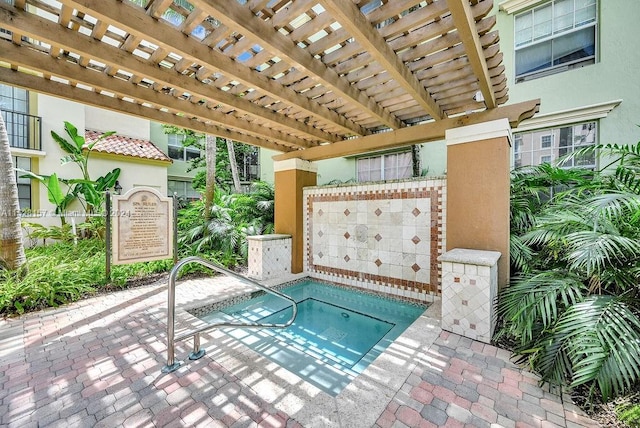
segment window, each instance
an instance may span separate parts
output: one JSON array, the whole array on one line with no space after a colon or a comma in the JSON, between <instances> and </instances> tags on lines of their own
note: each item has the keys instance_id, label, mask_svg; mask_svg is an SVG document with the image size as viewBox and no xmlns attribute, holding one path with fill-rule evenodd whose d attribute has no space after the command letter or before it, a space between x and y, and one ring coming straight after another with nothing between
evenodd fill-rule
<instances>
[{"instance_id":1,"label":"window","mask_svg":"<svg viewBox=\"0 0 640 428\"><path fill-rule=\"evenodd\" d=\"M359 182L389 180L408 178L412 177L412 159L411 152L403 152L399 153L394 153L371 157L357 159L357 174Z\"/></svg>"},{"instance_id":2,"label":"window","mask_svg":"<svg viewBox=\"0 0 640 428\"><path fill-rule=\"evenodd\" d=\"M517 82L532 76L539 77L540 73L548 71L555 72L565 70L577 65L589 64L595 62L595 47L597 36L597 0L552 0L521 14L515 16L515 64Z\"/></svg>"},{"instance_id":3,"label":"window","mask_svg":"<svg viewBox=\"0 0 640 428\"><path fill-rule=\"evenodd\" d=\"M18 192L19 206L21 210L30 209L32 208L32 203L31 198L32 194L31 189L31 178L21 178L22 173L16 170L16 176ZM31 158L25 157L18 157L14 156L13 161L16 168L19 168L24 170L31 171Z\"/></svg>"},{"instance_id":4,"label":"window","mask_svg":"<svg viewBox=\"0 0 640 428\"><path fill-rule=\"evenodd\" d=\"M3 110L21 113L28 113L28 93L26 90L4 85L0 85L0 109Z\"/></svg>"},{"instance_id":5,"label":"window","mask_svg":"<svg viewBox=\"0 0 640 428\"><path fill-rule=\"evenodd\" d=\"M190 200L196 200L200 198L200 193L192 188L192 182L188 181L168 180L168 196L171 196L175 194L180 198L184 198Z\"/></svg>"},{"instance_id":6,"label":"window","mask_svg":"<svg viewBox=\"0 0 640 428\"><path fill-rule=\"evenodd\" d=\"M241 146L243 150L239 150L236 146L236 157L240 179L243 181L254 181L259 179L259 152L257 147L242 144L234 143Z\"/></svg>"},{"instance_id":7,"label":"window","mask_svg":"<svg viewBox=\"0 0 640 428\"><path fill-rule=\"evenodd\" d=\"M540 139L540 147L543 148L551 148L552 144L552 134L548 134L550 135L542 135Z\"/></svg>"},{"instance_id":8,"label":"window","mask_svg":"<svg viewBox=\"0 0 640 428\"><path fill-rule=\"evenodd\" d=\"M184 135L170 134L168 136L168 155L171 159L183 161L189 161L200 157L200 150L194 146L184 147L183 145Z\"/></svg>"},{"instance_id":9,"label":"window","mask_svg":"<svg viewBox=\"0 0 640 428\"><path fill-rule=\"evenodd\" d=\"M514 167L536 165L547 162L552 163L565 156L579 149L597 144L596 122L588 122L549 129L529 131L516 134L514 139L521 142L514 145ZM596 166L596 157L594 152L587 155L573 157L560 163L560 167L579 167L593 170ZM536 145L539 140L541 145Z\"/></svg>"}]
</instances>

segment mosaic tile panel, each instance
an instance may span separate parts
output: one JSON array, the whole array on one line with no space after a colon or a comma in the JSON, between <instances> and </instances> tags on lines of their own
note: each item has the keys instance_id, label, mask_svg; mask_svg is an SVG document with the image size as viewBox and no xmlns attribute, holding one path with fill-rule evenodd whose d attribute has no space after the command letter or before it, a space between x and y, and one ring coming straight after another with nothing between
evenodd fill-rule
<instances>
[{"instance_id":1,"label":"mosaic tile panel","mask_svg":"<svg viewBox=\"0 0 640 428\"><path fill-rule=\"evenodd\" d=\"M438 290L440 274L437 258L443 252L445 226L446 184L444 179L422 179L418 180L324 187L313 187L304 189L305 203L305 247L304 262L305 270L315 278L405 297L420 301L431 301Z\"/></svg>"},{"instance_id":2,"label":"mosaic tile panel","mask_svg":"<svg viewBox=\"0 0 640 428\"><path fill-rule=\"evenodd\" d=\"M446 253L440 258L442 265L442 312L441 325L442 329L476 340L489 343L494 333L495 323L494 304L497 293L497 262L500 257L500 252L460 249L455 249Z\"/></svg>"},{"instance_id":3,"label":"mosaic tile panel","mask_svg":"<svg viewBox=\"0 0 640 428\"><path fill-rule=\"evenodd\" d=\"M248 277L258 280L266 280L282 276L291 272L291 256L292 240L290 235L273 234L275 235L269 235L253 236L247 237L248 243Z\"/></svg>"}]
</instances>

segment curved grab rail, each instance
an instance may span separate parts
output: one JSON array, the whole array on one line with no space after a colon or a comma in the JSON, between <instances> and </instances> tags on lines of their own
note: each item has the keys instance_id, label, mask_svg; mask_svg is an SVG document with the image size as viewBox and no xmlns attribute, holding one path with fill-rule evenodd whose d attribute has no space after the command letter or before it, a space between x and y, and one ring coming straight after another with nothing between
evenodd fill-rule
<instances>
[{"instance_id":1,"label":"curved grab rail","mask_svg":"<svg viewBox=\"0 0 640 428\"><path fill-rule=\"evenodd\" d=\"M200 349L199 333L216 328L227 327L258 328L285 328L294 323L298 310L296 301L284 294L264 286L255 281L238 274L226 268L204 259L195 256L191 256L179 261L172 269L169 275L168 286L167 334L167 365L162 368L162 372L169 373L177 369L181 364L175 361L175 342L194 336L194 348L189 358L193 360L202 357L205 352ZM262 323L248 322L244 323L226 322L213 323L182 334L176 338L175 335L175 286L177 276L180 271L186 264L196 263L207 267L211 269L249 284L265 292L287 300L292 303L292 316L287 322L274 324L270 323L260 324Z\"/></svg>"}]
</instances>

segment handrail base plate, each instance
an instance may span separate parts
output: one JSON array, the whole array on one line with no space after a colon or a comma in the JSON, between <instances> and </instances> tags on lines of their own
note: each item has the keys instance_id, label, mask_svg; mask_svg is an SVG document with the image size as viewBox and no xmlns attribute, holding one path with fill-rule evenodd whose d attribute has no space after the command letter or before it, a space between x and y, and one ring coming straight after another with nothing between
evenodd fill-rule
<instances>
[{"instance_id":1,"label":"handrail base plate","mask_svg":"<svg viewBox=\"0 0 640 428\"><path fill-rule=\"evenodd\" d=\"M189 360L197 360L201 358L206 354L206 350L205 349L201 349L197 352L191 352L189 355Z\"/></svg>"},{"instance_id":2,"label":"handrail base plate","mask_svg":"<svg viewBox=\"0 0 640 428\"><path fill-rule=\"evenodd\" d=\"M162 367L161 372L166 374L171 373L177 370L182 364L181 362L174 362L174 363L170 365L166 365Z\"/></svg>"}]
</instances>

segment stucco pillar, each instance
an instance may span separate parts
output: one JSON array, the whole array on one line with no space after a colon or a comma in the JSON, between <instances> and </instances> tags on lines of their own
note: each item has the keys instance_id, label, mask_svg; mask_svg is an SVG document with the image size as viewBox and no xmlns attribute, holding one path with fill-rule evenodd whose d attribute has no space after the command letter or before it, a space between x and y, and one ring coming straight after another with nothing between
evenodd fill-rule
<instances>
[{"instance_id":1,"label":"stucco pillar","mask_svg":"<svg viewBox=\"0 0 640 428\"><path fill-rule=\"evenodd\" d=\"M447 204L446 247L447 251L457 248L496 251L502 253L498 263L498 288L505 286L509 278L510 197L510 152L511 130L507 118L489 122L457 128L446 131L447 154Z\"/></svg>"},{"instance_id":2,"label":"stucco pillar","mask_svg":"<svg viewBox=\"0 0 640 428\"><path fill-rule=\"evenodd\" d=\"M303 188L309 186L315 186L317 182L317 166L311 162L298 159L283 160L274 162L275 182L275 232L279 234L287 234L292 236L292 243L291 273L299 273L303 271L304 232L303 227Z\"/></svg>"}]
</instances>

